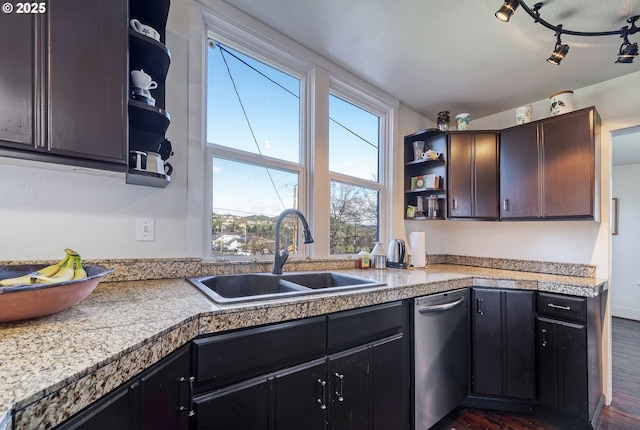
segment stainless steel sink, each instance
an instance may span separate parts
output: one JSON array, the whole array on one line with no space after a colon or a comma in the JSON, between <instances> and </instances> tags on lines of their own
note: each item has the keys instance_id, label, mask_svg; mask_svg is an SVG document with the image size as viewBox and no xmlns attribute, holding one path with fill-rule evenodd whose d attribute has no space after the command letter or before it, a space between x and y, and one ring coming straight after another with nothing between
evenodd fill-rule
<instances>
[{"instance_id":1,"label":"stainless steel sink","mask_svg":"<svg viewBox=\"0 0 640 430\"><path fill-rule=\"evenodd\" d=\"M206 276L187 278L190 282L216 303L226 304L244 302L262 301L288 297L312 294L326 294L348 290L385 286L385 283L335 272L295 272L278 275L267 273L260 273Z\"/></svg>"}]
</instances>

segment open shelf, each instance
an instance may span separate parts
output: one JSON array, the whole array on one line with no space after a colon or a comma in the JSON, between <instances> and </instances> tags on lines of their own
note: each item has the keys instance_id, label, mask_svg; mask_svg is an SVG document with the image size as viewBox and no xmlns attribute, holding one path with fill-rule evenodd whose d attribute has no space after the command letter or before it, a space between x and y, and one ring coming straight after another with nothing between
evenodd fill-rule
<instances>
[{"instance_id":1,"label":"open shelf","mask_svg":"<svg viewBox=\"0 0 640 430\"><path fill-rule=\"evenodd\" d=\"M154 173L130 168L126 175L126 183L130 184L146 186L158 188L165 188L170 182L170 176L163 174Z\"/></svg>"}]
</instances>

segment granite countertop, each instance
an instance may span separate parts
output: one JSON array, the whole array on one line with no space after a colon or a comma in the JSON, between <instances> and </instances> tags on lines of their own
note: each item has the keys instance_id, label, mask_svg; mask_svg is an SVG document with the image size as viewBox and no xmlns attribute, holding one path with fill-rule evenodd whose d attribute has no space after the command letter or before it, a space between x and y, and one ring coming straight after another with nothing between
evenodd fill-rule
<instances>
[{"instance_id":1,"label":"granite countertop","mask_svg":"<svg viewBox=\"0 0 640 430\"><path fill-rule=\"evenodd\" d=\"M103 282L81 303L55 315L26 321L0 324L0 429L48 429L60 423L172 352L198 335L316 315L441 292L471 286L527 289L590 297L595 296L607 288L607 281L590 278L442 264L435 264L426 269L344 270L340 272L386 282L388 286L322 296L322 294L275 300L267 302L224 305L214 304L185 279L165 279L134 281Z\"/></svg>"}]
</instances>

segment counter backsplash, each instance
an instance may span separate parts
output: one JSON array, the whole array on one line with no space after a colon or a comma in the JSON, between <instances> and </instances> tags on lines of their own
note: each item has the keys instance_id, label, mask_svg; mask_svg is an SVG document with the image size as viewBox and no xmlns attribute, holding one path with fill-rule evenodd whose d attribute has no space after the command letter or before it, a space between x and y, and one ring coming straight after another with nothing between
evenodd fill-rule
<instances>
[{"instance_id":1,"label":"counter backsplash","mask_svg":"<svg viewBox=\"0 0 640 430\"><path fill-rule=\"evenodd\" d=\"M115 269L114 273L108 276L104 281L127 281L161 279L175 279L196 276L243 273L271 272L272 261L231 261L227 260L209 261L200 258L152 259L144 259L120 259L86 260L85 265L98 265ZM448 264L527 272L590 278L596 278L596 266L583 264L564 263L453 255L436 254L427 256L427 265L438 264ZM357 262L355 258L338 258L334 259L315 259L289 260L284 267L285 271L332 270L351 269L356 267ZM4 265L24 264L43 265L54 264L56 261L4 261Z\"/></svg>"}]
</instances>

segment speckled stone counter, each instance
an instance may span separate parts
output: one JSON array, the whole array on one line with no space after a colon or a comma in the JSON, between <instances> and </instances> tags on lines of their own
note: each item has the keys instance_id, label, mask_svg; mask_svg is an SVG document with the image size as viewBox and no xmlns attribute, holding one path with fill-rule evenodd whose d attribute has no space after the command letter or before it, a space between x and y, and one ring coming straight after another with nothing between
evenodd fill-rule
<instances>
[{"instance_id":1,"label":"speckled stone counter","mask_svg":"<svg viewBox=\"0 0 640 430\"><path fill-rule=\"evenodd\" d=\"M437 264L426 269L348 270L343 272L386 282L388 286L329 295L316 295L276 300L256 304L216 305L184 279L162 279L135 281L102 282L92 294L79 304L59 314L27 321L0 324L0 429L48 429L60 423L161 359L197 335L317 315L440 292L470 286L528 289L591 297L606 289L607 282L592 277L555 275L443 264ZM341 265L332 265L326 269L339 270ZM200 265L198 260L179 263ZM186 271L192 276L195 266Z\"/></svg>"}]
</instances>

